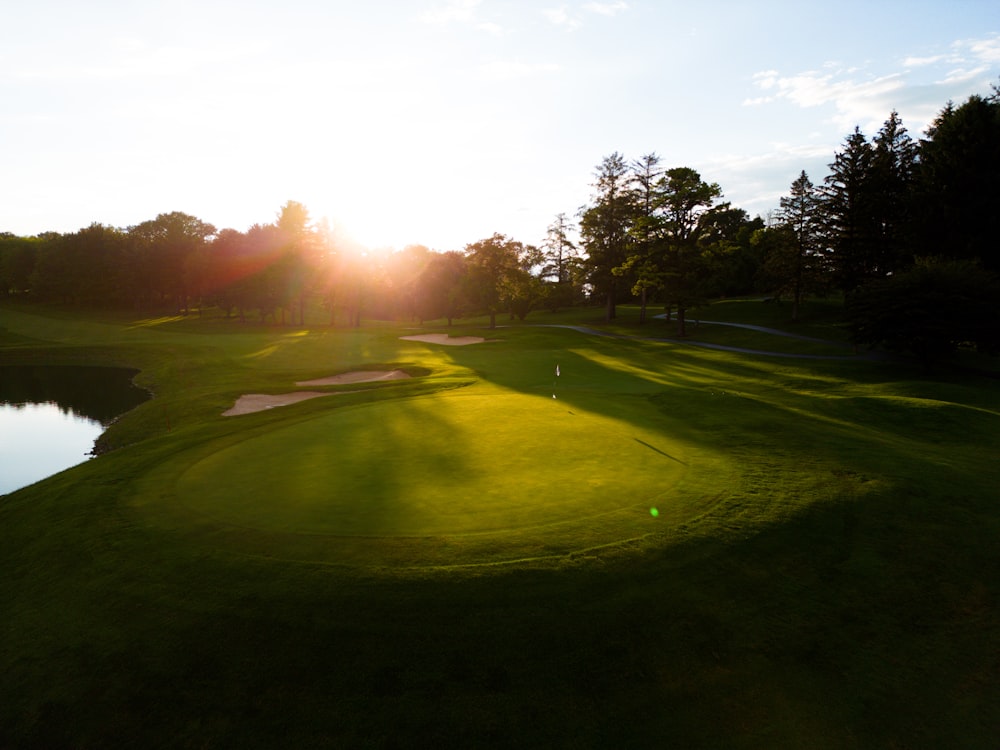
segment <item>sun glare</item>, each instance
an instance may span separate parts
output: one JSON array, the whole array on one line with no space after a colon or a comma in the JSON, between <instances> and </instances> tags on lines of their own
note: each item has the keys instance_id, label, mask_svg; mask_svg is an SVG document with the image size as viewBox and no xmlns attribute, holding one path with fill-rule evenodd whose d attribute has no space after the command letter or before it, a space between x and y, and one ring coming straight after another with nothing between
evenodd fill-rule
<instances>
[{"instance_id":1,"label":"sun glare","mask_svg":"<svg viewBox=\"0 0 1000 750\"><path fill-rule=\"evenodd\" d=\"M314 190L303 190L301 200L309 209L314 219L326 216L335 234L347 241L356 243L370 249L391 248L398 250L408 245L421 244L440 251L460 250L467 244L498 231L511 232L509 227L486 225L496 222L504 224L502 217L495 217L488 222L481 219L483 194L469 187L457 190L456 183L461 181L448 171L421 173L418 177L408 178L415 168L403 159L398 174L379 177L363 177L344 185L315 186ZM489 200L488 204L495 206L495 201Z\"/></svg>"}]
</instances>

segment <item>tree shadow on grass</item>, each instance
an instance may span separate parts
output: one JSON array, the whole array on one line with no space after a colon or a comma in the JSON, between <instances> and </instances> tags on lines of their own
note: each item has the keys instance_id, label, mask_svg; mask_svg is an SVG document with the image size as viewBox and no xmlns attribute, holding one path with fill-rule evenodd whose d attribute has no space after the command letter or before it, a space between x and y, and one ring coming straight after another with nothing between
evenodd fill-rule
<instances>
[{"instance_id":1,"label":"tree shadow on grass","mask_svg":"<svg viewBox=\"0 0 1000 750\"><path fill-rule=\"evenodd\" d=\"M893 451L899 452L899 464L921 459L926 452L948 452L948 444L960 445L1000 434L1000 400L966 406L967 386L929 383L919 388L913 381L904 389L906 397L896 397L898 373L872 363L833 363L818 361L777 362L755 358L695 351L650 342L629 342L565 332L551 335L549 347L518 354L519 366L505 370L498 366L499 350L452 354L456 361L477 371L485 379L525 393L545 393L553 382L560 400L572 408L587 409L622 419L652 419L669 438L721 450L757 448L763 457L777 450L787 456L860 464L876 473L879 465L893 463ZM654 409L643 411L616 408L630 399L649 403ZM561 365L561 376L552 378L553 361Z\"/></svg>"},{"instance_id":2,"label":"tree shadow on grass","mask_svg":"<svg viewBox=\"0 0 1000 750\"><path fill-rule=\"evenodd\" d=\"M52 737L48 719L59 719L63 739L82 746L157 739L176 745L272 746L276 744L400 747L431 741L453 746L581 747L941 746L988 747L1000 718L1000 685L994 654L999 561L992 540L996 511L940 508L937 499L886 491L873 496L813 504L779 524L741 538L705 530L635 554L608 554L583 565L549 564L430 576L369 576L249 559L191 557L151 550L115 569L107 559L108 586L98 592L89 625L56 620L45 630L53 645L72 632L74 645L54 658L13 663L1 695L0 722L14 746L42 746Z\"/></svg>"},{"instance_id":3,"label":"tree shadow on grass","mask_svg":"<svg viewBox=\"0 0 1000 750\"><path fill-rule=\"evenodd\" d=\"M202 550L157 527L141 526L107 499L108 487L82 483L71 507L94 510L76 534L26 533L71 510L30 489L0 524L0 561L16 573L0 582L12 618L0 651L0 744L22 747L125 744L406 747L421 744L498 747L991 747L1000 728L1000 671L995 648L1000 618L995 414L983 394L969 422L959 386L888 388L869 372L816 363L770 365L634 344L621 350L587 346L579 353L561 351L560 405L661 427L672 442L731 453L743 479L700 519L657 532L647 543L537 559L516 565L428 571L367 570L285 562ZM544 375L479 354L455 357L501 387L546 398L552 351L526 357ZM397 444L432 414L416 413L386 438ZM626 359L634 374L610 369L589 352ZM893 400L904 389L906 398L933 397L940 405ZM31 562L17 556L31 539ZM390 468L384 482L405 484Z\"/></svg>"}]
</instances>

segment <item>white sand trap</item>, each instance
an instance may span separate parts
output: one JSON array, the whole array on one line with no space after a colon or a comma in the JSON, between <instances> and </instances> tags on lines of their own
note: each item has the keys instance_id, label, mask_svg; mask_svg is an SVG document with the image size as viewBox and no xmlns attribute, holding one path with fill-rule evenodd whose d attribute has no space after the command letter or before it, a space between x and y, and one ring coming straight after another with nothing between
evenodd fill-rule
<instances>
[{"instance_id":1,"label":"white sand trap","mask_svg":"<svg viewBox=\"0 0 1000 750\"><path fill-rule=\"evenodd\" d=\"M391 371L357 371L316 379L304 381L297 381L295 385L304 386L331 385L404 379L411 376L401 370Z\"/></svg>"},{"instance_id":2,"label":"white sand trap","mask_svg":"<svg viewBox=\"0 0 1000 750\"><path fill-rule=\"evenodd\" d=\"M327 392L302 391L284 394L247 394L240 397L232 408L223 413L223 416L232 416L252 413L295 403L317 397L335 395ZM391 380L410 378L408 374L400 370L391 371L356 371L318 379L297 382L296 385L330 385Z\"/></svg>"},{"instance_id":3,"label":"white sand trap","mask_svg":"<svg viewBox=\"0 0 1000 750\"><path fill-rule=\"evenodd\" d=\"M482 343L486 341L484 338L471 336L459 337L452 337L447 334L422 334L424 335L403 336L399 338L403 340L418 341L428 343L432 343L455 346L461 346Z\"/></svg>"},{"instance_id":4,"label":"white sand trap","mask_svg":"<svg viewBox=\"0 0 1000 750\"><path fill-rule=\"evenodd\" d=\"M317 397L335 395L330 393L305 391L282 394L247 394L239 397L233 407L223 413L223 416L232 416L246 414L291 404Z\"/></svg>"}]
</instances>

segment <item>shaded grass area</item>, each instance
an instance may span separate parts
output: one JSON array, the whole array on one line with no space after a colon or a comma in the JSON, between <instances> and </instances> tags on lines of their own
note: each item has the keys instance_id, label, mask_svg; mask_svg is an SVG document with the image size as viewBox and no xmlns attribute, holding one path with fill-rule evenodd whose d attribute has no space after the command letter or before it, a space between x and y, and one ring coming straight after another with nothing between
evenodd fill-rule
<instances>
[{"instance_id":1,"label":"shaded grass area","mask_svg":"<svg viewBox=\"0 0 1000 750\"><path fill-rule=\"evenodd\" d=\"M686 320L686 336L677 336L676 310L672 311L673 318L667 321L662 307L648 306L646 322L640 323L640 309L634 305L618 305L616 320L605 321L603 309L592 308L581 311L567 310L555 312L538 311L524 321L523 325L554 325L575 323L620 336L662 339L691 345L706 344L786 355L837 357L852 357L857 355L850 343L849 332L843 323L843 303L840 299L810 300L803 303L798 322L790 321L790 304L766 302L759 298L719 301L688 312ZM756 326L764 331L741 326Z\"/></svg>"},{"instance_id":2,"label":"shaded grass area","mask_svg":"<svg viewBox=\"0 0 1000 750\"><path fill-rule=\"evenodd\" d=\"M705 343L753 351L792 355L802 355L822 357L849 357L854 354L852 348L834 341L810 340L714 323L694 321L687 326L688 334L684 339L678 338L670 331L665 338L692 344Z\"/></svg>"},{"instance_id":3,"label":"shaded grass area","mask_svg":"<svg viewBox=\"0 0 1000 750\"><path fill-rule=\"evenodd\" d=\"M477 747L992 747L1000 731L998 484L1000 398L991 380L929 378L894 364L768 360L659 343L595 338L571 331L523 328L499 331L497 344L448 349L398 340L398 331L201 334L189 330L131 333L76 324L65 340L51 320L20 320L19 335L50 340L30 357L83 357L74 337L143 369L158 398L121 420L120 449L0 500L0 599L5 627L0 652L0 746L407 747L419 744ZM353 493L398 503L456 465L467 471L495 459L498 475L470 494L475 501L494 485L514 509L541 470L554 478L540 493L593 474L595 445L607 445L604 473L618 485L589 499L621 509L622 484L635 474L636 515L580 524L563 537L532 537L524 523L505 534L462 535L477 519L455 520L455 532L343 537L285 533L281 498L316 498L323 483L336 484L336 456L350 457ZM423 368L418 379L232 419L218 416L243 389L291 389L295 378L344 371L370 361ZM234 495L225 477L192 476L202 460L238 461L239 445L251 449L259 480ZM589 415L586 426L547 443L535 404ZM228 515L221 524L197 522L199 501L214 492ZM665 466L656 519L643 509L659 466ZM240 499L264 516L250 530L235 523ZM307 468L281 484L281 466L294 459ZM496 549L521 544L519 563ZM336 437L310 460L325 430ZM436 446L422 466L416 445ZM561 520L559 503L539 510ZM447 451L449 429L464 436ZM157 404L174 416L166 428ZM393 405L410 417L394 423Z\"/></svg>"},{"instance_id":4,"label":"shaded grass area","mask_svg":"<svg viewBox=\"0 0 1000 750\"><path fill-rule=\"evenodd\" d=\"M697 316L709 320L719 320L734 323L751 324L817 338L845 342L849 340L848 329L844 321L844 301L838 294L827 298L810 298L801 302L798 321L791 321L791 303L787 301L775 301L768 298L755 297L718 300L697 310Z\"/></svg>"}]
</instances>

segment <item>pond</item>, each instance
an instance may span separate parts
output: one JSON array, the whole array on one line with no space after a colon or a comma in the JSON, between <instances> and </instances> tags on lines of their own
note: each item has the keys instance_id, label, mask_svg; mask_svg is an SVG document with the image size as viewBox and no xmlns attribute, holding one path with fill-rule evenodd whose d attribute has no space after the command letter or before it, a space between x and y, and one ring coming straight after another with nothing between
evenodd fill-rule
<instances>
[{"instance_id":1,"label":"pond","mask_svg":"<svg viewBox=\"0 0 1000 750\"><path fill-rule=\"evenodd\" d=\"M122 368L64 366L0 366L0 495L8 493L82 462L91 457L95 441L112 421L149 398L149 394L131 383L137 371Z\"/></svg>"}]
</instances>

